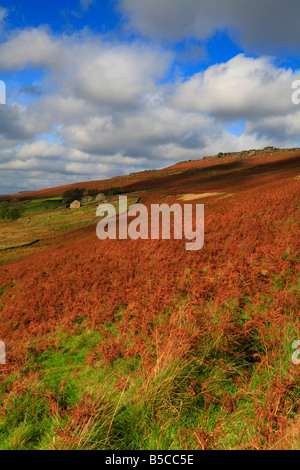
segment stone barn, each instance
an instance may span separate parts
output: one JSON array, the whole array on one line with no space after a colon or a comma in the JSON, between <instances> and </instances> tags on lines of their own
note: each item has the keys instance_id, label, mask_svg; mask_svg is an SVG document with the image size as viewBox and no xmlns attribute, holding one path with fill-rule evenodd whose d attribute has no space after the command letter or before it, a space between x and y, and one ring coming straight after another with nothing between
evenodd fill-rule
<instances>
[{"instance_id":1,"label":"stone barn","mask_svg":"<svg viewBox=\"0 0 300 470\"><path fill-rule=\"evenodd\" d=\"M83 196L81 200L83 202L90 202L94 199L90 196Z\"/></svg>"},{"instance_id":2,"label":"stone barn","mask_svg":"<svg viewBox=\"0 0 300 470\"><path fill-rule=\"evenodd\" d=\"M76 208L80 208L81 207L81 203L77 200L75 200L70 204L70 208L72 209Z\"/></svg>"},{"instance_id":3,"label":"stone barn","mask_svg":"<svg viewBox=\"0 0 300 470\"><path fill-rule=\"evenodd\" d=\"M95 199L98 201L105 200L106 196L105 198L105 194L101 193L100 193L98 194L97 194Z\"/></svg>"}]
</instances>

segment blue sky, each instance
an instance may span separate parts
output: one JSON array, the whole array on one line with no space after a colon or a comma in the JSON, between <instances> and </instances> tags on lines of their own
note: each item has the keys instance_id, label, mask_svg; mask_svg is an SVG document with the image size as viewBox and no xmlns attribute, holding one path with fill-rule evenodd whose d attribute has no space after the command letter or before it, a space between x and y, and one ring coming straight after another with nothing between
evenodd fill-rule
<instances>
[{"instance_id":1,"label":"blue sky","mask_svg":"<svg viewBox=\"0 0 300 470\"><path fill-rule=\"evenodd\" d=\"M200 158L220 152L233 151L267 146L290 147L300 146L300 107L292 103L292 83L300 78L300 27L300 4L295 0L222 0L112 0L50 1L32 0L0 1L0 79L6 83L7 105L0 104L0 194L55 186L76 182L107 178L142 170L166 167L178 161Z\"/></svg>"}]
</instances>

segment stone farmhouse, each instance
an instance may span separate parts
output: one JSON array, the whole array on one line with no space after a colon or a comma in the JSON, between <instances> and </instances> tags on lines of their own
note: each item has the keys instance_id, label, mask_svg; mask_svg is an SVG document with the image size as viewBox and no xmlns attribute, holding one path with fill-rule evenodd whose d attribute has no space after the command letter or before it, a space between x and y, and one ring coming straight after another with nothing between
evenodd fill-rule
<instances>
[{"instance_id":1,"label":"stone farmhouse","mask_svg":"<svg viewBox=\"0 0 300 470\"><path fill-rule=\"evenodd\" d=\"M105 200L106 198L104 194L102 193L100 193L96 195L95 199L98 201Z\"/></svg>"},{"instance_id":2,"label":"stone farmhouse","mask_svg":"<svg viewBox=\"0 0 300 470\"><path fill-rule=\"evenodd\" d=\"M75 200L70 204L70 208L72 209L79 208L81 207L81 203L77 200Z\"/></svg>"},{"instance_id":3,"label":"stone farmhouse","mask_svg":"<svg viewBox=\"0 0 300 470\"><path fill-rule=\"evenodd\" d=\"M89 202L93 200L93 199L92 197L87 195L88 196L83 196L81 200L81 202Z\"/></svg>"}]
</instances>

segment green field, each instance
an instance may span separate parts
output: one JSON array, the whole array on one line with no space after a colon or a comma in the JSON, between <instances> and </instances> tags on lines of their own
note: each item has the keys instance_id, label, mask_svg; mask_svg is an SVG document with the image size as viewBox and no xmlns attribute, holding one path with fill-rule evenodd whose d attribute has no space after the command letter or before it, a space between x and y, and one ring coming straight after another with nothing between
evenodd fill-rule
<instances>
[{"instance_id":1,"label":"green field","mask_svg":"<svg viewBox=\"0 0 300 470\"><path fill-rule=\"evenodd\" d=\"M47 199L39 199L30 201L26 201L24 204L25 210L24 209L24 214L29 214L39 212L46 210L51 210L64 207L62 203L62 199L60 198L51 198Z\"/></svg>"},{"instance_id":2,"label":"green field","mask_svg":"<svg viewBox=\"0 0 300 470\"><path fill-rule=\"evenodd\" d=\"M40 199L23 201L25 210L22 216L18 219L13 221L0 219L0 264L25 256L39 249L44 245L50 243L53 236L57 236L66 232L95 223L100 219L96 217L96 210L99 203L94 201L83 203L81 207L77 209L70 209L65 207L61 198L51 198L45 199ZM128 204L131 205L139 200L135 197L128 197ZM42 242L36 245L31 244L37 240ZM112 203L117 207L117 202L115 199Z\"/></svg>"}]
</instances>

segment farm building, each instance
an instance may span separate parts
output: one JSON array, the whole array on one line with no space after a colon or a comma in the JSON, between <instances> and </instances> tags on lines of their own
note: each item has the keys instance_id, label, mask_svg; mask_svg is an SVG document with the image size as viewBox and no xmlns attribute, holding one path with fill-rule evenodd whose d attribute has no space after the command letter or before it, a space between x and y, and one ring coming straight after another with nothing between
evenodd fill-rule
<instances>
[{"instance_id":1,"label":"farm building","mask_svg":"<svg viewBox=\"0 0 300 470\"><path fill-rule=\"evenodd\" d=\"M100 194L97 194L95 199L98 201L104 200L105 199L105 195L102 193L98 193Z\"/></svg>"},{"instance_id":2,"label":"farm building","mask_svg":"<svg viewBox=\"0 0 300 470\"><path fill-rule=\"evenodd\" d=\"M70 204L70 208L72 209L75 208L79 208L81 207L81 203L77 200L75 200Z\"/></svg>"},{"instance_id":3,"label":"farm building","mask_svg":"<svg viewBox=\"0 0 300 470\"><path fill-rule=\"evenodd\" d=\"M83 202L89 202L93 200L94 199L90 196L83 196L81 200Z\"/></svg>"}]
</instances>

